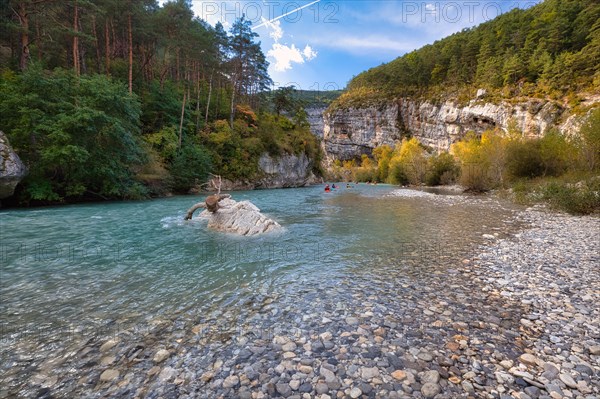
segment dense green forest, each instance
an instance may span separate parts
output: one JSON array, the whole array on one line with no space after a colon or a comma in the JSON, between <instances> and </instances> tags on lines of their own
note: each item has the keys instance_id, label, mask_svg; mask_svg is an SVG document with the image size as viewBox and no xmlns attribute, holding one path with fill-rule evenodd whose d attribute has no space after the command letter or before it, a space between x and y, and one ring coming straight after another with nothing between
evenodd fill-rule
<instances>
[{"instance_id":1,"label":"dense green forest","mask_svg":"<svg viewBox=\"0 0 600 399\"><path fill-rule=\"evenodd\" d=\"M220 23L213 27L193 15L190 0L174 0L159 6L156 0L0 0L0 110L3 130L29 169L29 174L19 187L16 197L21 204L108 198L142 198L171 191L184 192L204 181L211 172L232 179L259 177L258 159L262 153L280 154L305 152L315 158L319 157L319 143L310 133L300 102L285 97L294 91L282 89L266 95L272 83L267 71L268 64L250 22L242 17L227 32ZM277 107L272 97L284 98L284 102Z\"/></svg>"},{"instance_id":2,"label":"dense green forest","mask_svg":"<svg viewBox=\"0 0 600 399\"><path fill-rule=\"evenodd\" d=\"M504 14L493 20L455 34L407 54L391 62L369 70L358 75L348 85L349 92L341 97L337 105L361 104L369 100L377 100L405 96L464 100L472 97L476 88L487 88L490 95L506 98L512 98L521 96L559 99L569 95L576 101L577 93L588 91L597 91L600 86L600 3L595 0L547 0L526 10L516 9Z\"/></svg>"}]
</instances>

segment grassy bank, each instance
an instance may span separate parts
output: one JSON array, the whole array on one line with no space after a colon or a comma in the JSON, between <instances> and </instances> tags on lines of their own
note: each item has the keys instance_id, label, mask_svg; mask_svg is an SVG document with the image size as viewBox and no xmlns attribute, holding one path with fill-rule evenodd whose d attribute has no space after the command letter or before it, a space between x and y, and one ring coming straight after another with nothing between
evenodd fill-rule
<instances>
[{"instance_id":1,"label":"grassy bank","mask_svg":"<svg viewBox=\"0 0 600 399\"><path fill-rule=\"evenodd\" d=\"M521 180L512 184L511 188L505 191L514 201L521 204L530 205L538 203L544 203L549 205L553 209L570 213L575 215L596 214L600 214L600 175L570 173L561 177L541 178L530 180Z\"/></svg>"}]
</instances>

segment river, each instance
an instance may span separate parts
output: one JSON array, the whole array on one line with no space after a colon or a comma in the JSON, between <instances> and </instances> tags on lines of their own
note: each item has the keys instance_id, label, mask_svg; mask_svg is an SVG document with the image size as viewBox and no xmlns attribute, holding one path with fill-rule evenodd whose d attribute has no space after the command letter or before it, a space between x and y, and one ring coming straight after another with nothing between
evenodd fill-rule
<instances>
[{"instance_id":1,"label":"river","mask_svg":"<svg viewBox=\"0 0 600 399\"><path fill-rule=\"evenodd\" d=\"M102 371L97 360L86 362L79 354L84 349L97 353L99 346L111 338L118 341L122 352L113 362L130 355L131 345L151 333L154 344L142 346L150 363L154 347L168 347L192 331L207 345L218 337L221 343L243 335L246 328L273 334L320 325L325 314L360 314L371 301L386 307L406 295L405 304L415 300L414 296L449 289L439 276L451 274L485 242L484 234L502 236L515 230L512 207L490 197L446 195L447 200L432 200L433 194L396 196L397 187L361 185L325 193L318 187L233 193L236 200L249 200L284 227L283 232L255 238L238 237L206 230L206 221L183 222L185 211L200 198L184 196L139 202L119 202L1 211L0 328L0 397L34 395L42 387L57 389L64 394L86 395L98 388L98 375L92 387L74 383L73 366L82 374ZM222 349L207 346L212 357ZM157 328L167 321L169 328Z\"/></svg>"}]
</instances>

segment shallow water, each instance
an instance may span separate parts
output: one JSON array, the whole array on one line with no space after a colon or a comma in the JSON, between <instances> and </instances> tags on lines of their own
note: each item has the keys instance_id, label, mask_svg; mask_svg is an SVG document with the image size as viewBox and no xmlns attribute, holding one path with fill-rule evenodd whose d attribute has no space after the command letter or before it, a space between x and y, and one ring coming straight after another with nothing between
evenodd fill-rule
<instances>
[{"instance_id":1,"label":"shallow water","mask_svg":"<svg viewBox=\"0 0 600 399\"><path fill-rule=\"evenodd\" d=\"M258 302L271 298L295 307L297 312L310 311L311 300L328 300L328 291L350 283L375 292L394 283L394 278L406 278L413 284L429 284L426 275L453 268L471 255L484 234L503 234L512 229L511 208L491 198L444 195L444 201L437 201L432 195L390 196L396 187L359 185L351 189L342 188L326 194L318 187L233 193L236 200L250 200L266 214L284 226L284 232L253 238L246 238L208 231L203 221L183 222L186 211L199 197L177 197L144 202L90 204L27 210L0 211L2 247L0 277L0 359L5 371L24 359L34 363L81 346L92 339L100 343L110 336L123 331L132 333L164 318L188 320L193 324L209 319L215 314L232 313L231 319L242 320L250 317Z\"/></svg>"}]
</instances>

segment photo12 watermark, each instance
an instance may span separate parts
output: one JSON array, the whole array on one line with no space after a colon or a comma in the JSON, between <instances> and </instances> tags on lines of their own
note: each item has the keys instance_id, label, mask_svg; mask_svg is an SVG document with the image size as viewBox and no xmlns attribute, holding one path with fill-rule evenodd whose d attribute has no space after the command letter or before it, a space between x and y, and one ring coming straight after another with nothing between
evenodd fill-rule
<instances>
[{"instance_id":1,"label":"photo12 watermark","mask_svg":"<svg viewBox=\"0 0 600 399\"><path fill-rule=\"evenodd\" d=\"M399 17L397 20L405 24L449 23L447 24L461 23L474 24L491 20L506 12L517 8L524 9L538 4L538 2L530 0L513 0L497 1L404 1L400 2Z\"/></svg>"},{"instance_id":2,"label":"photo12 watermark","mask_svg":"<svg viewBox=\"0 0 600 399\"><path fill-rule=\"evenodd\" d=\"M318 0L307 2L285 1L201 1L195 9L201 19L212 21L216 20L221 22L230 24L243 17L251 22L255 30L275 21L282 20L287 23L297 23L302 20L317 23L335 24L340 22L338 16L340 9L338 2Z\"/></svg>"},{"instance_id":3,"label":"photo12 watermark","mask_svg":"<svg viewBox=\"0 0 600 399\"><path fill-rule=\"evenodd\" d=\"M97 261L105 261L118 262L123 260L124 249L124 245L120 243L110 244L111 245L96 244L53 243L43 241L39 242L27 242L5 243L0 244L0 265L7 265L14 262L25 263L51 263L56 262L70 264Z\"/></svg>"},{"instance_id":4,"label":"photo12 watermark","mask_svg":"<svg viewBox=\"0 0 600 399\"><path fill-rule=\"evenodd\" d=\"M225 243L213 242L200 244L194 251L199 260L208 263L225 263L229 262L240 263L250 263L254 262L270 264L276 262L296 263L301 262L318 262L326 257L328 253L339 251L339 244L335 243L331 244L326 244L318 242L308 244L291 241L285 242L274 242L248 243Z\"/></svg>"}]
</instances>

